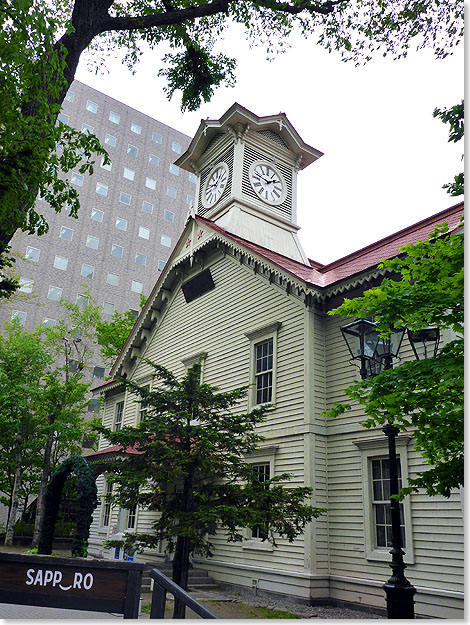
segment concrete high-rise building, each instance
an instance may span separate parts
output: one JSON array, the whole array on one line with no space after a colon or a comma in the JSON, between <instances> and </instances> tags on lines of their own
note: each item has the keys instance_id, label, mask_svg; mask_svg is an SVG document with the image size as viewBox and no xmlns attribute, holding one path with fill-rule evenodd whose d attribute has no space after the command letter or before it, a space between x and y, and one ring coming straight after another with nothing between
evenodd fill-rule
<instances>
[{"instance_id":1,"label":"concrete high-rise building","mask_svg":"<svg viewBox=\"0 0 470 625\"><path fill-rule=\"evenodd\" d=\"M97 303L102 306L104 318L110 320L113 311L139 310L140 293L149 294L183 228L190 204L194 201L196 177L173 164L189 145L190 137L82 83L74 81L63 104L60 120L72 127L94 133L107 150L112 164L104 166L102 157L98 157L92 176L73 171L66 175L79 192L81 206L78 219L71 218L65 209L58 215L40 198L37 209L49 222L49 232L41 237L24 233L17 234L12 243L12 249L20 255L16 265L21 275L24 298L2 303L0 318L7 319L17 315L28 329L42 323L53 324L63 312L59 299L78 302L86 284ZM104 374L104 366L97 358L94 377L100 379Z\"/></svg>"}]
</instances>

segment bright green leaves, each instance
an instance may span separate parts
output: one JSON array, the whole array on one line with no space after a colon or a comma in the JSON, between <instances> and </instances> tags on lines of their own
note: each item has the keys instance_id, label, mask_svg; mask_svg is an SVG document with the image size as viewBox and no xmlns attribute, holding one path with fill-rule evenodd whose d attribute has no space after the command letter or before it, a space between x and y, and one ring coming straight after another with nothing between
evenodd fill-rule
<instances>
[{"instance_id":1,"label":"bright green leaves","mask_svg":"<svg viewBox=\"0 0 470 625\"><path fill-rule=\"evenodd\" d=\"M377 376L351 385L344 391L350 399L362 405L367 418L362 424L369 429L390 420L402 430L410 429L413 433L416 447L430 466L412 479L406 493L423 487L429 495L441 494L448 497L452 489L463 485L464 469L463 459L464 435L463 395L464 389L463 329L464 315L464 240L462 231L450 235L445 225L435 229L428 240L403 247L401 255L380 265L396 275L394 279L386 278L379 287L364 292L363 296L346 302L330 313L350 317L364 317L373 315L383 333L392 326L405 326L414 330L431 325L450 331L453 339L442 348L436 357L427 360L403 362ZM327 414L332 417L338 417L351 408L351 404L337 404Z\"/></svg>"},{"instance_id":2,"label":"bright green leaves","mask_svg":"<svg viewBox=\"0 0 470 625\"><path fill-rule=\"evenodd\" d=\"M459 104L447 109L440 109L436 108L433 113L433 116L440 118L442 122L449 124L449 142L456 142L462 139L464 135L464 100ZM452 183L448 183L442 186L452 196L458 196L464 194L464 174L463 172L456 175Z\"/></svg>"}]
</instances>

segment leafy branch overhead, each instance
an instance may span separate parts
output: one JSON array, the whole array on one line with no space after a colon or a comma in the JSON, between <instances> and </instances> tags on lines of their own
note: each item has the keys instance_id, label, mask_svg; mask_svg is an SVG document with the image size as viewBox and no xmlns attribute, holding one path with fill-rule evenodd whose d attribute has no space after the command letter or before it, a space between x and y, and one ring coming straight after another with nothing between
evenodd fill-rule
<instances>
[{"instance_id":1,"label":"leafy branch overhead","mask_svg":"<svg viewBox=\"0 0 470 625\"><path fill-rule=\"evenodd\" d=\"M430 495L440 494L449 497L452 489L464 485L464 414L463 403L464 381L464 240L462 228L450 235L446 224L436 229L427 240L401 248L401 255L380 265L395 274L396 278L386 278L379 287L365 291L362 297L347 301L329 314L362 318L373 315L381 331L386 333L390 327L406 326L414 331L427 326L438 326L448 341L433 359L407 361L366 380L352 384L345 391L349 398L360 403L367 417L363 424L367 429L390 420L401 429L412 431L416 448L423 456L429 467L410 480L410 485L403 494L422 488ZM338 417L353 407L348 403L337 403L327 414L332 417Z\"/></svg>"}]
</instances>

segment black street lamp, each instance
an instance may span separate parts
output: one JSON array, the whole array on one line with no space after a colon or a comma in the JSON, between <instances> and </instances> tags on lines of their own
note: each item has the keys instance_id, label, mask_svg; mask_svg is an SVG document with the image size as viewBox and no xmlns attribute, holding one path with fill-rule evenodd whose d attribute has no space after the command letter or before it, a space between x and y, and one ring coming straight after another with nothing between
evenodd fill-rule
<instances>
[{"instance_id":1,"label":"black street lamp","mask_svg":"<svg viewBox=\"0 0 470 625\"><path fill-rule=\"evenodd\" d=\"M400 522L400 503L394 496L399 493L396 448L396 438L400 430L389 422L381 428L388 440L388 447L390 478L390 500L392 537L391 562L392 575L384 586L387 605L387 618L392 619L414 619L414 595L417 591L404 575L405 567ZM388 337L380 336L376 323L365 319L359 319L343 326L341 330L353 359L361 360L360 373L362 379L379 374L381 370L393 368L393 359L398 356L405 329L392 329ZM417 331L408 331L408 337L417 360L436 355L440 338L438 328L427 327Z\"/></svg>"}]
</instances>

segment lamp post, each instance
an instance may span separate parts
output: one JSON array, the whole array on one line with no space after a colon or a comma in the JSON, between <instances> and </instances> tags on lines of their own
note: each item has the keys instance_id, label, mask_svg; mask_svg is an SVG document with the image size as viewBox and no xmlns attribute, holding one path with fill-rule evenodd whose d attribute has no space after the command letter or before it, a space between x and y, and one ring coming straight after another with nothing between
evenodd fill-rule
<instances>
[{"instance_id":1,"label":"lamp post","mask_svg":"<svg viewBox=\"0 0 470 625\"><path fill-rule=\"evenodd\" d=\"M396 438L400 430L389 422L381 428L388 440L388 448L390 479L390 501L392 537L391 562L392 575L383 587L386 594L387 614L388 619L414 619L414 595L416 590L403 574L407 564L404 563L400 522L400 504L394 496L399 493L396 448ZM362 379L376 375L382 370L391 369L393 365L393 358L398 357L405 329L392 329L388 337L381 336L375 323L366 319L359 319L340 328L353 359L361 361L360 372ZM408 337L417 360L436 355L440 338L438 328L427 327L416 331L408 331Z\"/></svg>"}]
</instances>

